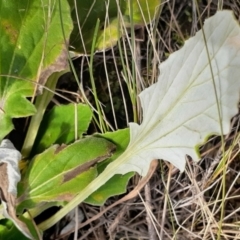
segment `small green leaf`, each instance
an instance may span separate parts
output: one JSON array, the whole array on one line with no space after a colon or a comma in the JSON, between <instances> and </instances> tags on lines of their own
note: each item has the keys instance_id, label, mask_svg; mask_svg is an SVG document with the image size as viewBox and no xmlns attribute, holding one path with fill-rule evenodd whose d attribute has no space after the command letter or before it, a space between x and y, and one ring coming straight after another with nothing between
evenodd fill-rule
<instances>
[{"instance_id":1,"label":"small green leaf","mask_svg":"<svg viewBox=\"0 0 240 240\"><path fill-rule=\"evenodd\" d=\"M114 144L102 138L88 137L75 142L68 146L63 146L55 145L35 157L32 161L23 179L19 185L18 211L22 211L24 209L30 209L43 202L57 201L62 202L68 201L85 187L97 176L97 169L95 164L99 161L101 161L111 156L112 152L115 148Z\"/></svg>"},{"instance_id":2,"label":"small green leaf","mask_svg":"<svg viewBox=\"0 0 240 240\"><path fill-rule=\"evenodd\" d=\"M7 219L1 219L0 222L0 239L3 240L11 240L15 239L20 240L29 240L29 238L28 238L21 233L15 226L12 221L11 221Z\"/></svg>"},{"instance_id":3,"label":"small green leaf","mask_svg":"<svg viewBox=\"0 0 240 240\"><path fill-rule=\"evenodd\" d=\"M1 1L0 6L0 63L1 63L0 70L0 140L14 128L10 119L29 116L35 114L35 108L31 102L25 98L33 96L35 89L40 87L36 83L43 85L48 77L55 71L61 71L67 69L67 59L65 42L62 31L63 27L66 38L68 38L72 29L72 24L69 7L67 1L61 1L62 9L59 8L58 2L45 0L23 0L19 1ZM64 19L63 26L61 27L60 15Z\"/></svg>"},{"instance_id":4,"label":"small green leaf","mask_svg":"<svg viewBox=\"0 0 240 240\"><path fill-rule=\"evenodd\" d=\"M122 194L122 193L126 192L126 188L129 180L134 174L134 172L130 172L130 173L123 175L119 175L119 174L114 176L101 187L86 199L85 202L95 205L103 205L106 200L110 197L116 195ZM112 157L111 157L107 160L98 164L98 172L100 173L105 169L108 164L118 158L125 150L126 149L129 142L129 129L122 129L124 130L119 130L114 132L110 132L100 135L96 135L103 138L104 138L109 141L110 141L116 145L116 150Z\"/></svg>"},{"instance_id":5,"label":"small green leaf","mask_svg":"<svg viewBox=\"0 0 240 240\"><path fill-rule=\"evenodd\" d=\"M90 123L92 116L92 112L89 106L82 104L71 104L67 105L62 105L54 107L51 111L46 114L41 124L34 148L36 148L31 152L35 154L39 153L51 146L53 144L69 144L75 140L75 130L77 133L79 138L81 138L83 133L85 133Z\"/></svg>"},{"instance_id":6,"label":"small green leaf","mask_svg":"<svg viewBox=\"0 0 240 240\"><path fill-rule=\"evenodd\" d=\"M160 0L150 0L152 1L146 0L130 0L132 1L128 1L128 3L124 13L124 16L129 17L125 19L129 19L129 24L131 24L131 13L132 15L132 22L138 26L139 28L139 25L145 25L152 21L152 20L157 13L158 12L158 8L160 5L162 1ZM131 6L130 6L132 3L132 9ZM132 10L132 14L131 12Z\"/></svg>"}]
</instances>

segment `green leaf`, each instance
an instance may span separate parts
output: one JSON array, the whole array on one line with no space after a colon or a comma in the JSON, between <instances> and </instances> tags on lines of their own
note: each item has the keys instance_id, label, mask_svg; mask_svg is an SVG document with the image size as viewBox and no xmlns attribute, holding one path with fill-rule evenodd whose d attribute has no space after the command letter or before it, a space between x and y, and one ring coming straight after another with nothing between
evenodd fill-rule
<instances>
[{"instance_id":1,"label":"green leaf","mask_svg":"<svg viewBox=\"0 0 240 240\"><path fill-rule=\"evenodd\" d=\"M183 171L185 167L185 154L190 155L194 160L198 160L199 156L196 150L198 145L202 143L210 134L228 134L231 128L230 121L233 116L238 113L238 108L240 84L240 29L239 24L234 17L232 12L228 11L220 11L206 21L204 27L204 36L202 30L197 33L195 37L189 39L181 49L170 56L165 62L160 65L160 76L157 83L144 90L140 95L143 111L143 120L141 126L135 123L131 123L130 128L130 142L125 152L107 166L103 172L84 189L69 203L54 216L39 226L42 230L52 225L56 219L60 219L69 211L78 205L94 192L102 186L113 176L117 174L125 174L132 171L137 171L140 175L145 176L149 169L150 162L154 159L163 159L168 161Z\"/></svg>"},{"instance_id":2,"label":"green leaf","mask_svg":"<svg viewBox=\"0 0 240 240\"><path fill-rule=\"evenodd\" d=\"M113 144L107 140L93 137L89 137L80 140L68 146L63 146L55 145L35 157L31 162L23 179L19 185L18 211L22 211L24 209L29 209L34 207L41 203L53 201L65 202L70 200L97 176L97 169L95 165L98 161L101 161L111 156L112 152L115 148Z\"/></svg>"},{"instance_id":3,"label":"green leaf","mask_svg":"<svg viewBox=\"0 0 240 240\"><path fill-rule=\"evenodd\" d=\"M103 205L104 203L109 197L121 194L125 192L126 192L126 188L129 180L134 174L134 172L130 172L130 173L123 175L119 175L119 174L114 176L95 192L84 201L86 202L95 205ZM122 129L124 130L119 130L115 132L110 132L100 135L94 135L96 136L104 138L109 141L110 141L116 145L116 150L112 157L111 157L107 160L98 164L98 172L101 173L106 167L109 163L113 161L123 153L127 147L127 146L129 142L129 129Z\"/></svg>"},{"instance_id":4,"label":"green leaf","mask_svg":"<svg viewBox=\"0 0 240 240\"><path fill-rule=\"evenodd\" d=\"M131 25L138 25L136 26L144 25L152 20L161 1L157 0L138 0L124 1L122 0L118 1L114 0L106 1L99 0L93 1L78 1L68 0L70 5L72 8L72 17L75 24L70 40L72 46L74 46L74 51L80 53L91 52L92 43L94 38L94 33L97 21L100 20L100 29L96 37L96 41L95 50L104 50L115 45L116 43L125 33L123 29L128 28L129 29ZM133 5L131 13L130 9L130 1Z\"/></svg>"},{"instance_id":5,"label":"green leaf","mask_svg":"<svg viewBox=\"0 0 240 240\"><path fill-rule=\"evenodd\" d=\"M5 240L11 240L15 239L22 240L27 240L30 238L28 238L21 233L14 225L11 220L5 219L1 219L0 222L0 239Z\"/></svg>"},{"instance_id":6,"label":"green leaf","mask_svg":"<svg viewBox=\"0 0 240 240\"><path fill-rule=\"evenodd\" d=\"M139 27L139 25L144 25L144 26L150 22L151 22L158 12L158 8L161 4L162 1L156 0L150 0L152 1L146 0L132 0L127 2L127 5L125 9L124 16L126 16L127 17L125 21L128 19L128 21L129 25L133 23ZM131 14L132 16L132 21L131 18ZM132 3L132 8L131 6ZM132 14L131 12L132 10Z\"/></svg>"},{"instance_id":7,"label":"green leaf","mask_svg":"<svg viewBox=\"0 0 240 240\"><path fill-rule=\"evenodd\" d=\"M86 132L90 123L92 116L92 112L89 106L82 104L70 104L68 105L64 105L56 106L50 111L45 115L40 127L33 152L34 154L39 153L51 146L53 144L69 144L75 140L75 130L77 133L77 137L80 138L82 137L82 134Z\"/></svg>"},{"instance_id":8,"label":"green leaf","mask_svg":"<svg viewBox=\"0 0 240 240\"><path fill-rule=\"evenodd\" d=\"M68 38L72 29L72 24L69 7L67 1L61 1L62 9L59 9L59 5L57 1L39 0L24 0L20 1L1 1L0 6L0 13L1 17L0 22L0 90L0 140L13 129L11 119L16 118L29 116L35 114L35 107L25 98L33 96L36 87L40 91L39 85L44 85L47 78L55 71L61 71L67 68L67 59L65 42L62 31L60 16L64 19L63 26L66 38Z\"/></svg>"}]
</instances>

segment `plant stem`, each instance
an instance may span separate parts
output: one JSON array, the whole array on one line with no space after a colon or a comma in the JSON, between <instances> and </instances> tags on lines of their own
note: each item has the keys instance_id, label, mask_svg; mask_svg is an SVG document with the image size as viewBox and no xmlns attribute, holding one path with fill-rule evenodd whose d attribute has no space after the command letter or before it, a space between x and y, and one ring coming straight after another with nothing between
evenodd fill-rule
<instances>
[{"instance_id":1,"label":"plant stem","mask_svg":"<svg viewBox=\"0 0 240 240\"><path fill-rule=\"evenodd\" d=\"M36 114L31 118L30 124L25 139L24 144L22 148L22 154L23 158L27 158L29 155L33 146L35 140L44 114L46 109L54 94L54 93L56 86L57 81L62 74L66 72L64 71L60 72L56 72L51 75L48 80L46 84L46 88L43 90L43 94L37 97L36 101L35 106L37 110Z\"/></svg>"}]
</instances>

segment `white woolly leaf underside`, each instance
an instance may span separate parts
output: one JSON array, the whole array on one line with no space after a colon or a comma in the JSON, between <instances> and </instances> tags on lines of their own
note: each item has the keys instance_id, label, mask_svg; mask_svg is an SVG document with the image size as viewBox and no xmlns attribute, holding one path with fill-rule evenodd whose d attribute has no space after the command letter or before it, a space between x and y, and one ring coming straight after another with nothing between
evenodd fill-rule
<instances>
[{"instance_id":1,"label":"white woolly leaf underside","mask_svg":"<svg viewBox=\"0 0 240 240\"><path fill-rule=\"evenodd\" d=\"M202 29L196 35L185 42L185 45L178 51L170 55L168 59L160 65L160 75L157 82L142 92L140 96L143 112L143 120L141 125L134 123L130 123L131 140L126 152L117 160L110 165L106 170L116 173L124 174L131 171L135 171L144 177L147 173L150 162L154 159L160 159L167 160L182 171L185 169L185 155L191 156L193 160L197 161L199 157L197 150L197 145L202 144L211 134L221 135L221 125L223 134L229 133L230 129L230 120L238 111L239 92L240 82L240 28L231 11L219 11L212 17L206 20L204 26L204 30L206 41L205 43ZM216 93L214 89L214 83L216 88ZM208 47L209 55L207 53Z\"/></svg>"}]
</instances>

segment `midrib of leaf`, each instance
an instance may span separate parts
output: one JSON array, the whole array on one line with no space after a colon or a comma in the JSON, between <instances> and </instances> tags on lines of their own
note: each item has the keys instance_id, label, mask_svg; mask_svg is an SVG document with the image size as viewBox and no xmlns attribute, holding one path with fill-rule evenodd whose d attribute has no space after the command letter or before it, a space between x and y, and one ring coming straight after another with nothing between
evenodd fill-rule
<instances>
[{"instance_id":1,"label":"midrib of leaf","mask_svg":"<svg viewBox=\"0 0 240 240\"><path fill-rule=\"evenodd\" d=\"M38 225L39 229L43 231L54 225L57 221L66 215L66 214L77 206L78 206L80 202L82 202L94 192L107 182L110 178L114 176L116 172L116 169L124 163L132 154L133 153L126 150L122 155L113 162L107 166L107 168L96 178L90 183L70 202L61 209L52 217Z\"/></svg>"},{"instance_id":2,"label":"midrib of leaf","mask_svg":"<svg viewBox=\"0 0 240 240\"><path fill-rule=\"evenodd\" d=\"M176 106L179 105L178 103L189 90L190 89L200 85L203 84L207 83L208 79L207 78L205 82L201 82L197 84L198 77L193 77L191 74L191 78L194 80L190 82L189 86L185 88L181 95L177 98L166 113L164 117L165 119L174 109L175 111ZM149 125L151 126L147 131L146 124L143 132L142 130L138 136L138 142L141 142L146 135L146 131L149 135L149 132L153 132L155 129L159 124L158 122L154 122L156 123L152 125ZM187 128L187 126L181 122L181 123L170 131L165 133L164 135L159 136L159 138L155 138L152 142L149 142L149 145L156 141L156 139L161 139L161 138L166 136L170 133L173 132L183 126ZM198 71L199 72L198 76L200 76L203 71L207 68L210 68L209 63L205 63L207 65L203 66L202 70ZM211 64L213 59L215 59L216 54L217 56L218 51L215 51L211 58L209 58L210 60L210 64ZM199 115L203 114L207 115L206 114L205 112L202 113L202 112L197 115L191 117L193 118L189 118L188 121L190 121L194 118L198 117ZM215 80L215 78L222 72L217 72L217 73L213 75ZM213 106L214 105L218 105L218 102L214 102L213 105L209 105L209 108ZM218 124L221 124L221 118L219 119L218 117ZM225 42L225 40L219 48L219 51ZM174 82L174 79L171 84L168 88L169 89ZM216 100L220 100L218 96ZM213 31L211 35L215 33ZM195 66L196 66L198 62L196 62ZM226 69L222 69L223 72ZM212 84L212 86L214 90L214 86ZM164 99L166 95L164 95L163 99ZM191 55L189 54L188 58ZM208 55L207 53L206 51L206 55ZM207 110L208 108L204 109ZM141 128L143 125L142 123ZM211 38L211 36L208 37ZM228 64L231 65L231 63ZM147 126L149 126L148 123ZM166 93L167 95L167 90ZM157 109L156 112L158 111ZM148 146L147 144L146 147Z\"/></svg>"},{"instance_id":3,"label":"midrib of leaf","mask_svg":"<svg viewBox=\"0 0 240 240\"><path fill-rule=\"evenodd\" d=\"M62 168L62 171L58 174L53 174L54 177L52 177L48 180L44 182L41 184L37 184L37 187L36 187L30 191L29 190L30 195L37 191L39 189L44 188L44 186L47 186L50 182L59 178L58 182L59 181L60 181L62 177L66 172L71 171L72 168L68 169L69 170L64 170L64 168ZM53 157L52 156L52 161L49 161L49 164L46 164L44 168L40 171L39 172L33 179L31 179L30 187L31 186L36 185L35 182L39 180L38 176L42 176L44 175L43 172L50 166L48 165L57 160ZM52 149L55 150L57 149Z\"/></svg>"}]
</instances>

